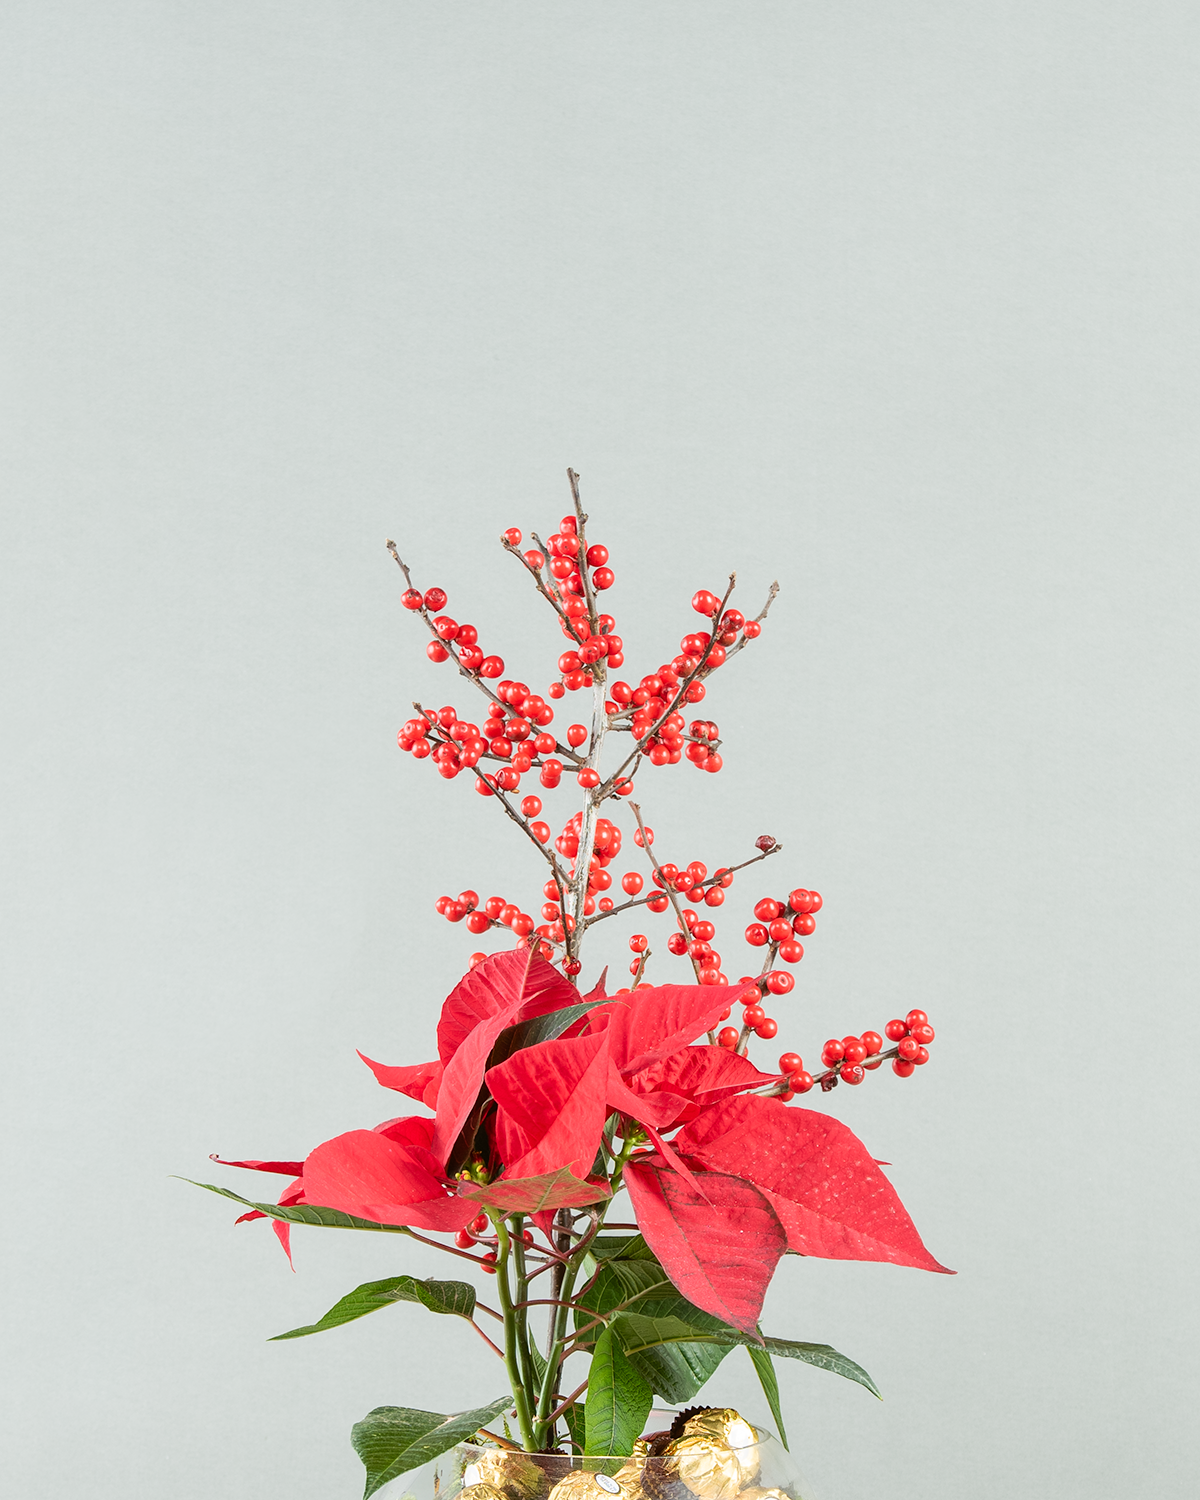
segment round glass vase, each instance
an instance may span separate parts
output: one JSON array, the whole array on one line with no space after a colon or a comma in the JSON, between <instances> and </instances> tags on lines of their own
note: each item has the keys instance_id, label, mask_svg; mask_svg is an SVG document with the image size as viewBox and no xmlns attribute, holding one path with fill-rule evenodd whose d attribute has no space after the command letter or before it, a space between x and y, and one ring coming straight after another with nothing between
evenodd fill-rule
<instances>
[{"instance_id":1,"label":"round glass vase","mask_svg":"<svg viewBox=\"0 0 1200 1500\"><path fill-rule=\"evenodd\" d=\"M795 1459L770 1431L747 1423L755 1440L694 1461L682 1471L676 1457L585 1456L563 1453L538 1454L464 1442L440 1457L421 1477L424 1483L404 1487L415 1500L456 1500L462 1491L487 1486L464 1500L637 1500L816 1500ZM647 1424L646 1435L668 1431L678 1413L656 1409Z\"/></svg>"}]
</instances>

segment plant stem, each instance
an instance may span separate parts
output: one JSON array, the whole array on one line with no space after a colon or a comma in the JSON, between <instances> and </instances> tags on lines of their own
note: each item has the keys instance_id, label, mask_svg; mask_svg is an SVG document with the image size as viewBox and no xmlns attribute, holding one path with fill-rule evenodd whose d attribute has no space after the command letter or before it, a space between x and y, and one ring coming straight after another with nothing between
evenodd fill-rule
<instances>
[{"instance_id":1,"label":"plant stem","mask_svg":"<svg viewBox=\"0 0 1200 1500\"><path fill-rule=\"evenodd\" d=\"M493 1221L497 1230L498 1248L496 1269L497 1289L504 1319L505 1336L504 1359L513 1395L521 1437L527 1451L536 1451L537 1446L531 1421L526 1384L520 1366L517 1315L514 1310L509 1277L509 1269L511 1258L511 1241L508 1229L503 1219L498 1218Z\"/></svg>"}]
</instances>

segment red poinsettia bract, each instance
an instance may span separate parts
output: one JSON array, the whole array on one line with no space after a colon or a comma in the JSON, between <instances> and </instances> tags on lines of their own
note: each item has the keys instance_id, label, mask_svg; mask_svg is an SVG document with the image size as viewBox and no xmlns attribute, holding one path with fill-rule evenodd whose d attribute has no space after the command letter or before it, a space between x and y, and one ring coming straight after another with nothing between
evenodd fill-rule
<instances>
[{"instance_id":1,"label":"red poinsettia bract","mask_svg":"<svg viewBox=\"0 0 1200 1500\"><path fill-rule=\"evenodd\" d=\"M935 1271L946 1270L930 1255L892 1186L862 1143L836 1118L766 1096L779 1082L742 1057L705 1041L728 1004L728 990L702 985L643 988L609 998L599 989L586 998L543 958L521 948L478 963L446 999L438 1025L438 1060L404 1068L366 1061L381 1084L414 1098L435 1112L433 1117L403 1116L371 1129L353 1130L318 1145L302 1162L226 1162L294 1177L280 1202L329 1208L376 1222L442 1233L464 1229L483 1205L538 1217L606 1195L614 1140L630 1143L621 1175L645 1240L681 1293L698 1307L754 1338L767 1285L784 1251L835 1259L878 1260ZM288 1225L275 1223L286 1250Z\"/></svg>"}]
</instances>

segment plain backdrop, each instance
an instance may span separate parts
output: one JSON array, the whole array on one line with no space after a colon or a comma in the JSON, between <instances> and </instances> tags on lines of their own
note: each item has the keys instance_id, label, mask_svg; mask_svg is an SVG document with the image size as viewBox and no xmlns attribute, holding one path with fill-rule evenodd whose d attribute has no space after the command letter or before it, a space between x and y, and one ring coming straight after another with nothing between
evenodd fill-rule
<instances>
[{"instance_id":1,"label":"plain backdrop","mask_svg":"<svg viewBox=\"0 0 1200 1500\"><path fill-rule=\"evenodd\" d=\"M16 1499L355 1497L362 1482L348 1427L377 1403L459 1410L504 1390L469 1331L408 1306L278 1349L267 1337L314 1318L356 1283L401 1271L448 1274L433 1252L368 1237L297 1231L294 1276L268 1228L171 1174L266 1192L280 1183L212 1167L206 1154L285 1158L398 1111L354 1055L420 1062L474 940L433 913L434 897L468 886L536 904L543 872L496 807L398 752L394 737L414 698L465 704L466 686L426 660L385 537L524 680L547 687L562 638L496 540L501 528L554 529L573 464L618 578L609 598L634 672L650 671L696 623L687 601L735 568L744 609L782 585L764 637L715 679L705 705L727 740L724 772L647 771L639 792L665 850L718 865L768 830L788 846L769 876L735 885L718 936L736 974L753 900L804 883L826 898L793 995L779 1005L780 1042L814 1057L824 1039L923 1005L939 1033L928 1069L821 1099L881 1157L948 1278L877 1265L788 1260L770 1290L765 1321L779 1335L833 1343L870 1369L886 1399L802 1365L780 1371L795 1449L823 1500L1094 1500L1196 1493L1195 1107L1197 287L1200 18L1187 3L468 3L67 3L9 0L0 16L4 398L2 585L4 1123L4 1492ZM762 1417L749 1361L734 1355L710 1390ZM627 933L599 930L588 965L625 966Z\"/></svg>"}]
</instances>

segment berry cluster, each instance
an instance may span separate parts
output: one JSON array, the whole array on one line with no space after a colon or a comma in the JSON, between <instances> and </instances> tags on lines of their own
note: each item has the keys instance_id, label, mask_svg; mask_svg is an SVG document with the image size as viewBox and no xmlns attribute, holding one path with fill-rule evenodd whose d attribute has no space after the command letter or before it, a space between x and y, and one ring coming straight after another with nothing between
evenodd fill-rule
<instances>
[{"instance_id":1,"label":"berry cluster","mask_svg":"<svg viewBox=\"0 0 1200 1500\"><path fill-rule=\"evenodd\" d=\"M758 899L743 934L747 945L764 953L760 972L730 981L717 946L717 916L738 871L782 851L774 836L760 835L751 859L710 869L702 859L661 863L652 850L655 835L630 797L641 766L689 762L712 773L722 768L720 726L713 720L686 717L705 697L707 678L759 635L777 587L756 619L729 605L734 578L723 596L702 588L690 600L706 627L683 634L677 654L635 682L609 678L626 660L614 614L600 612L596 600L616 583L606 546L588 542L575 474L570 476L575 514L564 516L545 542L512 526L500 538L553 609L568 646L557 657L557 674L542 693L504 674L503 658L483 655L476 628L449 617L444 589L417 590L393 543L388 544L407 581L403 602L428 627L430 659L448 661L487 698L486 717L476 723L452 705L417 712L399 731L398 744L418 759L430 759L445 780L471 770L478 793L497 801L550 865L539 910L496 895L483 902L471 889L436 900L439 913L478 936L499 928L554 962L573 980L580 974L582 940L594 923L640 908L674 915L665 950L689 962L697 984L729 987L726 1021L738 1006L740 1024L725 1026L709 1039L744 1056L751 1037L771 1042L780 1030L766 1006L795 988L794 974L823 904L820 892L802 888ZM926 1060L932 1032L923 1013L913 1012L905 1023L890 1022L887 1033L900 1050L882 1055L883 1039L874 1032L827 1043L822 1059L825 1071L814 1080L794 1052L781 1055L779 1093L783 1097L860 1080L889 1056L902 1077ZM542 795L574 783L583 801L554 832L540 795L520 795L523 777L536 773ZM649 873L609 871L624 842L617 811L624 804L636 818L633 842L649 859ZM553 702L586 688L592 691L590 715L555 732ZM652 952L650 933L636 930L629 938L631 988L642 987ZM630 735L632 747L614 771L600 769L606 737L614 733Z\"/></svg>"},{"instance_id":2,"label":"berry cluster","mask_svg":"<svg viewBox=\"0 0 1200 1500\"><path fill-rule=\"evenodd\" d=\"M928 1046L934 1041L935 1033L924 1010L914 1009L909 1011L904 1020L895 1019L889 1022L885 1029L887 1037L896 1043L896 1056L893 1062L893 1070L898 1076L905 1077L910 1076L916 1067L924 1065L929 1059Z\"/></svg>"}]
</instances>

